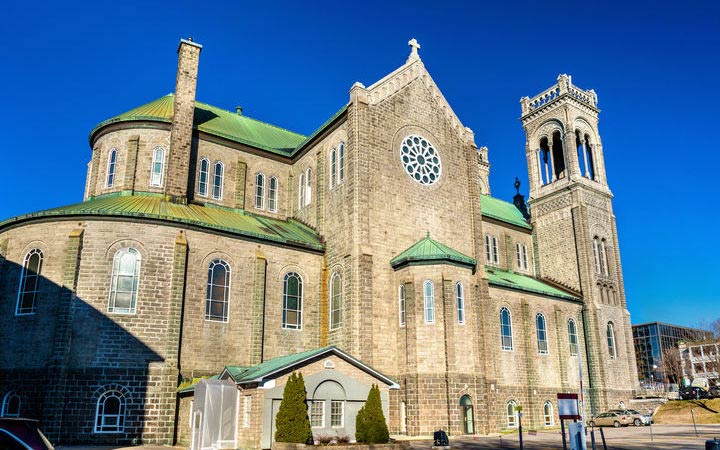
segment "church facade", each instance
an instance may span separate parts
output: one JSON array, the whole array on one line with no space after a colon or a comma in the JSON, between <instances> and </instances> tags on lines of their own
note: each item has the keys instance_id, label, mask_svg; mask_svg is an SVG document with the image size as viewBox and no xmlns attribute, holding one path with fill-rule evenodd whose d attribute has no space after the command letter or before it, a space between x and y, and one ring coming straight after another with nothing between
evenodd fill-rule
<instances>
[{"instance_id":1,"label":"church facade","mask_svg":"<svg viewBox=\"0 0 720 450\"><path fill-rule=\"evenodd\" d=\"M413 39L407 62L372 85L353 84L346 104L308 137L197 101L195 93L201 45L181 40L175 92L102 122L90 134L91 153L83 202L0 221L0 338L0 392L3 414L38 417L55 443L187 442L188 407L178 389L195 378L223 374L242 392L275 388L277 382L247 377L253 368L322 348L334 348L329 366L308 360L318 371L349 367L341 379L365 380L358 387L381 381L390 433L422 436L443 428L452 435L494 432L518 427L518 405L526 427L538 428L558 426L556 393L583 391L587 414L629 401L637 382L632 334L624 291L616 227L598 127L597 96L562 74L548 91L521 100L521 121L526 133L529 200L518 194L510 203L490 196L488 149L476 147L473 132L459 120L426 69ZM266 447L260 432L270 419L263 403L246 401L239 409L238 440L255 447ZM329 405L311 410L311 419L335 420Z\"/></svg>"}]
</instances>

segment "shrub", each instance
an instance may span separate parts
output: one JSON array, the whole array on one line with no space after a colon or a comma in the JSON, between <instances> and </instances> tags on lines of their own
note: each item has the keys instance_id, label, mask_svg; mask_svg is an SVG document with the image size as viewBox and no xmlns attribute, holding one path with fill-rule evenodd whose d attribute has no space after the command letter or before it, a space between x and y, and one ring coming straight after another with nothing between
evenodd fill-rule
<instances>
[{"instance_id":1,"label":"shrub","mask_svg":"<svg viewBox=\"0 0 720 450\"><path fill-rule=\"evenodd\" d=\"M368 398L365 404L358 413L356 419L356 438L357 442L370 443L370 444L379 443L387 443L389 440L389 433L382 408L379 389L377 385L373 385L368 395Z\"/></svg>"},{"instance_id":2,"label":"shrub","mask_svg":"<svg viewBox=\"0 0 720 450\"><path fill-rule=\"evenodd\" d=\"M275 441L280 442L308 444L313 444L313 438L307 411L306 400L306 391L302 374L296 374L293 372L289 378L283 392L283 397L276 416L276 424Z\"/></svg>"}]
</instances>

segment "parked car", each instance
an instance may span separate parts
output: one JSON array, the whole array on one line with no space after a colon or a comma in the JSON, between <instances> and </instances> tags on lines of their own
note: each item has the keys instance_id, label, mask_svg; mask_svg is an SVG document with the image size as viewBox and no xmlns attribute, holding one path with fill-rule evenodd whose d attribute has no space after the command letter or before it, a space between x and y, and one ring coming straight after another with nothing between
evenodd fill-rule
<instances>
[{"instance_id":1,"label":"parked car","mask_svg":"<svg viewBox=\"0 0 720 450\"><path fill-rule=\"evenodd\" d=\"M19 418L0 417L0 449L7 450L54 450L54 448L43 434L38 427L38 420Z\"/></svg>"},{"instance_id":2,"label":"parked car","mask_svg":"<svg viewBox=\"0 0 720 450\"><path fill-rule=\"evenodd\" d=\"M652 422L652 415L650 414L643 415L639 411L631 409L616 409L608 411L618 413L622 415L626 415L631 417L632 421L631 423L635 426L650 425Z\"/></svg>"},{"instance_id":3,"label":"parked car","mask_svg":"<svg viewBox=\"0 0 720 450\"><path fill-rule=\"evenodd\" d=\"M680 398L683 400L692 400L705 399L710 398L709 392L700 387L694 386L687 386L680 389Z\"/></svg>"},{"instance_id":4,"label":"parked car","mask_svg":"<svg viewBox=\"0 0 720 450\"><path fill-rule=\"evenodd\" d=\"M720 398L720 386L714 386L709 389L708 393L711 399L712 398Z\"/></svg>"},{"instance_id":5,"label":"parked car","mask_svg":"<svg viewBox=\"0 0 720 450\"><path fill-rule=\"evenodd\" d=\"M588 426L592 427L611 426L615 427L626 426L633 423L633 419L631 415L624 414L616 411L610 411L602 413L595 416L588 421Z\"/></svg>"}]
</instances>

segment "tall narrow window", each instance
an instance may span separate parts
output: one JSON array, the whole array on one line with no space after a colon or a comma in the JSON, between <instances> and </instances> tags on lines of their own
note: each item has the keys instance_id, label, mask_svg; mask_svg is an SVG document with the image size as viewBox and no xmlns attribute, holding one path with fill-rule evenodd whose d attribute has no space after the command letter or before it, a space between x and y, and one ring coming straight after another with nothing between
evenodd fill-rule
<instances>
[{"instance_id":1,"label":"tall narrow window","mask_svg":"<svg viewBox=\"0 0 720 450\"><path fill-rule=\"evenodd\" d=\"M251 424L251 413L252 397L253 396L249 395L244 396L243 420L243 428L249 428Z\"/></svg>"},{"instance_id":2,"label":"tall narrow window","mask_svg":"<svg viewBox=\"0 0 720 450\"><path fill-rule=\"evenodd\" d=\"M544 404L543 409L544 422L545 426L553 426L554 424L553 406L551 402L547 400Z\"/></svg>"},{"instance_id":3,"label":"tall narrow window","mask_svg":"<svg viewBox=\"0 0 720 450\"><path fill-rule=\"evenodd\" d=\"M492 255L493 263L498 264L499 260L498 253L498 239L495 235L492 238Z\"/></svg>"},{"instance_id":4,"label":"tall narrow window","mask_svg":"<svg viewBox=\"0 0 720 450\"><path fill-rule=\"evenodd\" d=\"M150 185L158 187L162 185L162 182L164 170L164 156L165 152L162 147L158 147L153 150L153 155L151 171Z\"/></svg>"},{"instance_id":5,"label":"tall narrow window","mask_svg":"<svg viewBox=\"0 0 720 450\"><path fill-rule=\"evenodd\" d=\"M21 403L20 398L15 392L11 391L3 397L2 407L0 411L0 417L19 417L20 415Z\"/></svg>"},{"instance_id":6,"label":"tall narrow window","mask_svg":"<svg viewBox=\"0 0 720 450\"><path fill-rule=\"evenodd\" d=\"M203 158L200 162L200 166L198 178L198 194L204 197L208 195L208 188L209 166L209 159Z\"/></svg>"},{"instance_id":7,"label":"tall narrow window","mask_svg":"<svg viewBox=\"0 0 720 450\"><path fill-rule=\"evenodd\" d=\"M16 308L16 315L31 314L36 312L38 293L39 295L39 285L42 269L43 255L40 249L32 249L26 254L21 272Z\"/></svg>"},{"instance_id":8,"label":"tall narrow window","mask_svg":"<svg viewBox=\"0 0 720 450\"><path fill-rule=\"evenodd\" d=\"M528 262L528 255L527 246L524 244L522 244L521 248L522 262L522 266L523 270L528 270L529 267Z\"/></svg>"},{"instance_id":9,"label":"tall narrow window","mask_svg":"<svg viewBox=\"0 0 720 450\"><path fill-rule=\"evenodd\" d=\"M124 248L117 251L114 257L108 310L112 313L119 313L134 314L136 310L136 304L138 289L141 258L140 254L135 248Z\"/></svg>"},{"instance_id":10,"label":"tall narrow window","mask_svg":"<svg viewBox=\"0 0 720 450\"><path fill-rule=\"evenodd\" d=\"M282 328L289 329L301 329L302 323L302 279L298 273L291 272L286 274L284 278L283 295Z\"/></svg>"},{"instance_id":11,"label":"tall narrow window","mask_svg":"<svg viewBox=\"0 0 720 450\"><path fill-rule=\"evenodd\" d=\"M578 337L575 320L571 318L568 322L568 334L569 344L570 356L578 356Z\"/></svg>"},{"instance_id":12,"label":"tall narrow window","mask_svg":"<svg viewBox=\"0 0 720 450\"><path fill-rule=\"evenodd\" d=\"M538 346L538 352L541 354L548 354L548 346L547 335L546 320L543 314L536 314L536 326Z\"/></svg>"},{"instance_id":13,"label":"tall narrow window","mask_svg":"<svg viewBox=\"0 0 720 450\"><path fill-rule=\"evenodd\" d=\"M278 185L278 181L277 177L272 176L269 181L268 202L268 210L272 212L277 212L277 205Z\"/></svg>"},{"instance_id":14,"label":"tall narrow window","mask_svg":"<svg viewBox=\"0 0 720 450\"><path fill-rule=\"evenodd\" d=\"M260 209L264 209L265 189L265 175L259 172L256 176L255 202L255 208Z\"/></svg>"},{"instance_id":15,"label":"tall narrow window","mask_svg":"<svg viewBox=\"0 0 720 450\"><path fill-rule=\"evenodd\" d=\"M434 323L434 286L431 280L426 280L423 285L424 297L424 301L425 323Z\"/></svg>"},{"instance_id":16,"label":"tall narrow window","mask_svg":"<svg viewBox=\"0 0 720 450\"><path fill-rule=\"evenodd\" d=\"M596 236L593 240L593 250L594 260L595 272L598 274L602 273L601 272L600 254L599 245L599 238Z\"/></svg>"},{"instance_id":17,"label":"tall narrow window","mask_svg":"<svg viewBox=\"0 0 720 450\"><path fill-rule=\"evenodd\" d=\"M117 157L117 150L114 148L110 150L108 157L107 175L106 182L106 187L110 187L114 186Z\"/></svg>"},{"instance_id":18,"label":"tall narrow window","mask_svg":"<svg viewBox=\"0 0 720 450\"><path fill-rule=\"evenodd\" d=\"M338 161L338 184L344 182L345 170L345 145L342 141L338 148L338 152L339 156Z\"/></svg>"},{"instance_id":19,"label":"tall narrow window","mask_svg":"<svg viewBox=\"0 0 720 450\"><path fill-rule=\"evenodd\" d=\"M126 400L122 393L115 390L105 391L99 398L96 407L95 433L120 433L124 431L124 425L126 404Z\"/></svg>"},{"instance_id":20,"label":"tall narrow window","mask_svg":"<svg viewBox=\"0 0 720 450\"><path fill-rule=\"evenodd\" d=\"M341 327L342 323L342 282L341 277L338 273L334 273L331 280L331 300L330 323L330 329L336 329Z\"/></svg>"},{"instance_id":21,"label":"tall narrow window","mask_svg":"<svg viewBox=\"0 0 720 450\"><path fill-rule=\"evenodd\" d=\"M486 234L485 238L485 242L486 258L487 262L490 263L492 262L492 254L491 243L491 239L489 234Z\"/></svg>"},{"instance_id":22,"label":"tall narrow window","mask_svg":"<svg viewBox=\"0 0 720 450\"><path fill-rule=\"evenodd\" d=\"M220 259L215 259L209 264L206 294L206 304L205 319L211 321L228 322L229 299L231 275L231 270L228 263Z\"/></svg>"},{"instance_id":23,"label":"tall narrow window","mask_svg":"<svg viewBox=\"0 0 720 450\"><path fill-rule=\"evenodd\" d=\"M401 327L405 326L406 320L406 307L405 290L405 286L401 284L398 290L398 296L399 318L399 323Z\"/></svg>"},{"instance_id":24,"label":"tall narrow window","mask_svg":"<svg viewBox=\"0 0 720 450\"><path fill-rule=\"evenodd\" d=\"M600 257L601 267L603 275L608 275L608 264L606 248L606 240L602 239L599 244L600 248Z\"/></svg>"},{"instance_id":25,"label":"tall narrow window","mask_svg":"<svg viewBox=\"0 0 720 450\"><path fill-rule=\"evenodd\" d=\"M514 350L513 349L512 324L510 311L507 308L503 307L500 312L501 326L501 346L502 350L510 351Z\"/></svg>"},{"instance_id":26,"label":"tall narrow window","mask_svg":"<svg viewBox=\"0 0 720 450\"><path fill-rule=\"evenodd\" d=\"M309 205L311 203L312 197L312 170L311 168L307 168L306 173L306 177L305 200L305 205Z\"/></svg>"},{"instance_id":27,"label":"tall narrow window","mask_svg":"<svg viewBox=\"0 0 720 450\"><path fill-rule=\"evenodd\" d=\"M331 427L343 427L344 422L343 417L344 419L344 401L332 400L331 403Z\"/></svg>"},{"instance_id":28,"label":"tall narrow window","mask_svg":"<svg viewBox=\"0 0 720 450\"><path fill-rule=\"evenodd\" d=\"M215 199L220 200L222 199L223 191L224 165L219 161L214 164L213 187L212 197Z\"/></svg>"},{"instance_id":29,"label":"tall narrow window","mask_svg":"<svg viewBox=\"0 0 720 450\"><path fill-rule=\"evenodd\" d=\"M516 243L516 257L517 267L518 269L522 269L522 262L521 245L520 243Z\"/></svg>"},{"instance_id":30,"label":"tall narrow window","mask_svg":"<svg viewBox=\"0 0 720 450\"><path fill-rule=\"evenodd\" d=\"M305 196L304 190L305 188L305 174L303 170L300 175L298 185L298 208L302 208Z\"/></svg>"},{"instance_id":31,"label":"tall narrow window","mask_svg":"<svg viewBox=\"0 0 720 450\"><path fill-rule=\"evenodd\" d=\"M333 148L330 153L330 170L329 168L330 187L331 189L336 185L337 169L337 152L335 148Z\"/></svg>"},{"instance_id":32,"label":"tall narrow window","mask_svg":"<svg viewBox=\"0 0 720 450\"><path fill-rule=\"evenodd\" d=\"M465 320L464 313L464 300L463 285L459 281L456 285L456 302L458 322L460 324L464 324Z\"/></svg>"},{"instance_id":33,"label":"tall narrow window","mask_svg":"<svg viewBox=\"0 0 720 450\"><path fill-rule=\"evenodd\" d=\"M325 401L312 401L310 405L310 421L311 427L316 428L324 428L324 417Z\"/></svg>"},{"instance_id":34,"label":"tall narrow window","mask_svg":"<svg viewBox=\"0 0 720 450\"><path fill-rule=\"evenodd\" d=\"M616 351L615 340L614 326L612 322L608 322L606 331L607 335L607 341L609 354L610 358L614 359L617 355Z\"/></svg>"},{"instance_id":35,"label":"tall narrow window","mask_svg":"<svg viewBox=\"0 0 720 450\"><path fill-rule=\"evenodd\" d=\"M516 409L517 405L515 401L511 400L512 401L507 402L506 407L507 427L518 427L518 412Z\"/></svg>"}]
</instances>

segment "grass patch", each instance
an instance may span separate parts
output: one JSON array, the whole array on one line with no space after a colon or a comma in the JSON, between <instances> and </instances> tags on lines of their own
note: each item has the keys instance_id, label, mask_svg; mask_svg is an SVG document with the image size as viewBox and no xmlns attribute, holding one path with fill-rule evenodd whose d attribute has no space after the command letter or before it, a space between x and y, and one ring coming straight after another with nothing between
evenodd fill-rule
<instances>
[{"instance_id":1,"label":"grass patch","mask_svg":"<svg viewBox=\"0 0 720 450\"><path fill-rule=\"evenodd\" d=\"M657 410L654 416L654 423L661 424L688 424L692 423L691 408L697 424L720 424L720 399L710 399L708 400L676 400L668 401Z\"/></svg>"}]
</instances>

